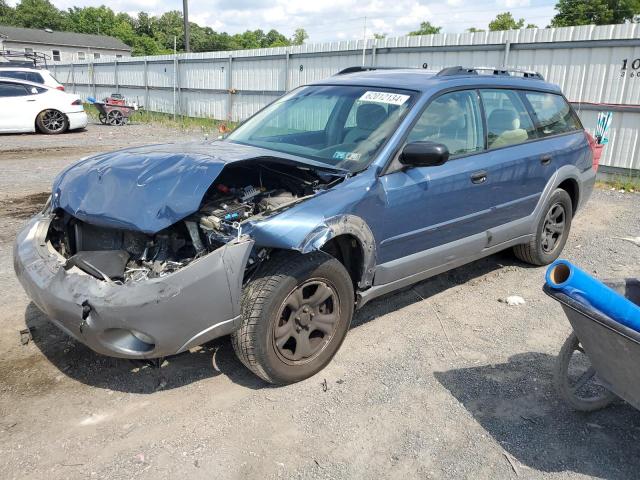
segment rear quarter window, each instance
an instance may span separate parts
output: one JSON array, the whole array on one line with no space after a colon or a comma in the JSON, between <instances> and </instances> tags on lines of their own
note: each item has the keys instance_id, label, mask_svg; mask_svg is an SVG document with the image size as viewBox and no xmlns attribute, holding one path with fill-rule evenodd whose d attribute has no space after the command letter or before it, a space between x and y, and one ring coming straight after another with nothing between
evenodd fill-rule
<instances>
[{"instance_id":1,"label":"rear quarter window","mask_svg":"<svg viewBox=\"0 0 640 480\"><path fill-rule=\"evenodd\" d=\"M564 98L560 95L541 92L526 92L525 95L531 106L537 119L538 126L538 130L541 136L550 136L580 130L582 129L579 120Z\"/></svg>"},{"instance_id":2,"label":"rear quarter window","mask_svg":"<svg viewBox=\"0 0 640 480\"><path fill-rule=\"evenodd\" d=\"M3 76L7 78L12 78L30 81L36 83L44 83L43 77L39 73L35 72L21 71L0 71L0 76Z\"/></svg>"}]
</instances>

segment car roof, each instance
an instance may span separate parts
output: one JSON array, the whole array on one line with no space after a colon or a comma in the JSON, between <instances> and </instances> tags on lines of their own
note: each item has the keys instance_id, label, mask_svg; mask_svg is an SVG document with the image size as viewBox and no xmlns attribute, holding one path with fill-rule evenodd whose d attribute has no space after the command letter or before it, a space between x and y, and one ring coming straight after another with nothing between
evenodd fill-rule
<instances>
[{"instance_id":1,"label":"car roof","mask_svg":"<svg viewBox=\"0 0 640 480\"><path fill-rule=\"evenodd\" d=\"M0 63L0 71L10 70L13 71L33 72L42 73L49 73L49 71L44 69L26 67L8 66L2 66Z\"/></svg>"},{"instance_id":2,"label":"car roof","mask_svg":"<svg viewBox=\"0 0 640 480\"><path fill-rule=\"evenodd\" d=\"M560 87L534 77L525 77L502 74L490 74L464 73L452 75L443 75L436 72L423 69L399 68L357 71L339 74L324 80L311 83L311 85L345 85L413 90L423 93L427 92L432 93L446 89L460 87L501 87L538 90L556 93L561 93Z\"/></svg>"}]
</instances>

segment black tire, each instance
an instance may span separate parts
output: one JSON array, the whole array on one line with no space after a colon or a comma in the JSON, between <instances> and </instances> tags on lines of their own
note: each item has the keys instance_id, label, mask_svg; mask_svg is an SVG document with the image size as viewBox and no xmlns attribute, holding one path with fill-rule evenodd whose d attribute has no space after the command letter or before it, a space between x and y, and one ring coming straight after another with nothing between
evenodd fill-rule
<instances>
[{"instance_id":1,"label":"black tire","mask_svg":"<svg viewBox=\"0 0 640 480\"><path fill-rule=\"evenodd\" d=\"M290 384L309 378L324 368L331 360L343 342L351 322L354 305L354 293L352 281L344 266L336 259L323 252L315 252L304 255L293 252L278 252L256 273L256 277L244 287L241 305L243 320L240 329L232 334L233 349L241 362L260 378L272 384ZM325 294L331 296L314 307L314 299L321 299ZM308 349L310 356L303 356ZM328 323L327 318L335 319Z\"/></svg>"},{"instance_id":2,"label":"black tire","mask_svg":"<svg viewBox=\"0 0 640 480\"><path fill-rule=\"evenodd\" d=\"M107 124L107 122L105 114L101 113L99 113L99 121L103 124Z\"/></svg>"},{"instance_id":3,"label":"black tire","mask_svg":"<svg viewBox=\"0 0 640 480\"><path fill-rule=\"evenodd\" d=\"M584 378L584 386L586 386L592 378L597 378L594 370L583 351L578 338L575 333L571 333L563 345L561 349L556 363L554 375L554 382L556 390L559 396L575 409L584 412L591 412L604 408L613 402L617 396L596 382L591 385L591 395L587 396L579 393L582 387L575 388ZM581 352L584 357L583 362L588 362L589 367L582 373L574 383L571 378L570 366L572 358L575 352Z\"/></svg>"},{"instance_id":4,"label":"black tire","mask_svg":"<svg viewBox=\"0 0 640 480\"><path fill-rule=\"evenodd\" d=\"M45 110L39 113L36 119L36 125L39 131L42 133L51 135L65 133L69 127L69 121L65 114L57 110L49 109L50 110Z\"/></svg>"},{"instance_id":5,"label":"black tire","mask_svg":"<svg viewBox=\"0 0 640 480\"><path fill-rule=\"evenodd\" d=\"M573 212L572 202L568 193L565 190L557 188L553 193L545 205L541 218L536 228L535 235L529 243L518 245L513 248L514 253L517 258L527 263L538 266L547 265L551 263L557 259L561 253L566 243L570 230ZM562 223L562 232L555 232L559 227L559 222L553 222L550 217L561 211Z\"/></svg>"}]
</instances>

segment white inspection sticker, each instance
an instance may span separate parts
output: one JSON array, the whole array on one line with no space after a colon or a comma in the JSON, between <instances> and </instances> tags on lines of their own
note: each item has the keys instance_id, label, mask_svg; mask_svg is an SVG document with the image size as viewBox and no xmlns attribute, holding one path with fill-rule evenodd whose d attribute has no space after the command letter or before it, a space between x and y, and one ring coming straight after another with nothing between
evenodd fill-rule
<instances>
[{"instance_id":1,"label":"white inspection sticker","mask_svg":"<svg viewBox=\"0 0 640 480\"><path fill-rule=\"evenodd\" d=\"M408 95L387 92L367 91L361 96L359 100L373 102L390 104L397 105L402 105L411 97Z\"/></svg>"}]
</instances>

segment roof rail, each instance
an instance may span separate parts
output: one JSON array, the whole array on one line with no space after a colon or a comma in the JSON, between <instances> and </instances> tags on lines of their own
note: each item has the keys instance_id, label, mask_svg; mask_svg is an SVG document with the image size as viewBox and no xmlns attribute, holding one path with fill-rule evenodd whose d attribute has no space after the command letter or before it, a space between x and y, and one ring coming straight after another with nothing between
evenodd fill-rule
<instances>
[{"instance_id":1,"label":"roof rail","mask_svg":"<svg viewBox=\"0 0 640 480\"><path fill-rule=\"evenodd\" d=\"M415 67L387 67L365 66L354 66L348 67L343 69L336 73L336 75L340 75L352 73L361 72L380 70L387 70L410 69L418 69Z\"/></svg>"},{"instance_id":2,"label":"roof rail","mask_svg":"<svg viewBox=\"0 0 640 480\"><path fill-rule=\"evenodd\" d=\"M525 78L544 80L544 78L541 74L537 72L518 69L487 67L469 67L455 66L442 69L441 71L437 73L437 76L475 75L477 75L481 72L491 72L492 75L498 75L511 76L514 74L518 74Z\"/></svg>"}]
</instances>

